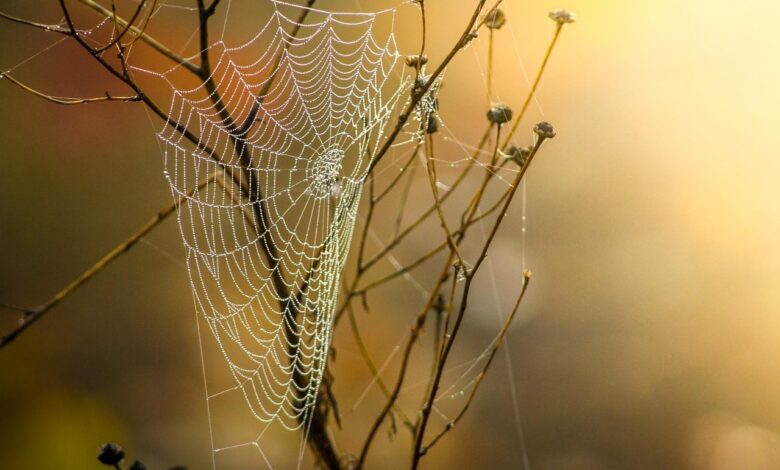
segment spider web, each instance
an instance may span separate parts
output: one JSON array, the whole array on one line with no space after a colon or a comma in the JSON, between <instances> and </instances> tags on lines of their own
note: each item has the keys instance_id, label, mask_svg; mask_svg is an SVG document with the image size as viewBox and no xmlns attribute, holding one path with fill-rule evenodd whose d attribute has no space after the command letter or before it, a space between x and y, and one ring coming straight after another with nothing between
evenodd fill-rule
<instances>
[{"instance_id":1,"label":"spider web","mask_svg":"<svg viewBox=\"0 0 780 470\"><path fill-rule=\"evenodd\" d=\"M197 313L205 320L228 366L234 385L210 395L209 400L232 391L240 392L254 417L265 423L277 422L290 431L307 425L317 398L327 359L340 276L350 244L363 182L384 135L385 127L409 82L394 73L399 57L393 32L395 9L371 13L332 13L310 8L304 25L296 19L305 8L274 0L272 14L251 41L231 48L221 40L210 46L213 88L204 84L189 89L180 78L181 66L158 75L169 85L172 97L168 123L158 135L164 149L165 175L176 198L182 197L177 214ZM177 126L193 132L199 145L190 144ZM288 33L298 27L298 35Z\"/></svg>"}]
</instances>

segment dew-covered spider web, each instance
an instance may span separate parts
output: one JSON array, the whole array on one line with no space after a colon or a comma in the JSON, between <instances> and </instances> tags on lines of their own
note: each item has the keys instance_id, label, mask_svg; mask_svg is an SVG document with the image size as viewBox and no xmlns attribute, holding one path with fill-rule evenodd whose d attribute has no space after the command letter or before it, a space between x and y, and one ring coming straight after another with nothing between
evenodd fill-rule
<instances>
[{"instance_id":1,"label":"dew-covered spider web","mask_svg":"<svg viewBox=\"0 0 780 470\"><path fill-rule=\"evenodd\" d=\"M256 419L292 430L306 426L317 398L327 359L340 276L352 237L363 180L383 140L387 124L408 84L396 66L399 61L393 30L395 10L368 13L334 13L277 2L253 39L236 47L217 40L208 50L213 72L205 83L189 88L179 79L182 66L160 74L172 91L169 121L158 135L164 149L165 173L175 197L181 198L178 216L196 308L216 341L234 379L228 388L208 391L210 400L230 392L239 392ZM181 128L193 133L198 146L187 139ZM302 11L306 13L305 23L298 23Z\"/></svg>"},{"instance_id":2,"label":"dew-covered spider web","mask_svg":"<svg viewBox=\"0 0 780 470\"><path fill-rule=\"evenodd\" d=\"M212 72L206 81L180 65L160 72L143 50L127 50L129 68L134 77L153 83L146 89L167 97L167 123L154 122L164 156L165 174L178 204L178 220L200 329L212 447L216 468L246 468L247 462L289 462L296 440L299 467L307 429L321 394L341 276L356 223L366 224L358 206L368 170L412 92L415 67L403 67L394 30L406 13L415 22L419 12L391 9L365 13L330 12L273 0L246 3L268 13L247 20L238 16L237 1L226 0L212 21L209 55ZM517 167L490 165L494 136L484 148L477 148L473 139L460 139L472 124L466 101L479 101L479 120L485 95L457 96L459 88L443 88L440 74L411 116L395 145L374 172L378 186L406 173L397 190L412 195L390 213L364 233L369 247L384 251L430 202L425 157L439 167L436 184L442 195L450 192L461 171L474 165L473 177L492 172L499 186L509 187ZM373 395L379 395L379 376L388 383L408 332L405 326L389 340L393 347L383 351L377 340L376 371L364 384L348 376L341 383L356 390L339 390L342 411L331 413L331 422L364 414ZM445 382L434 403L435 423L446 427L474 382L495 338L490 328L487 348L468 350L444 372ZM188 24L175 51L192 64L200 64L197 30L189 23L198 10L187 0L149 3L148 16ZM423 243L390 248L382 258L391 271L400 273L409 296L424 302L431 293L426 274L406 269ZM488 82L484 57L488 39L478 35L460 55L461 66ZM475 315L475 322L503 321L507 306L499 292L502 280L489 257L487 264L493 315ZM110 18L102 17L95 28L80 30L86 42L100 48L117 36ZM524 444L508 341L504 341L506 371L519 443ZM413 149L424 143L429 114L434 114L440 127L434 157ZM518 81L530 86L511 27L506 45L521 64L503 90L516 90ZM405 384L398 396L417 399L428 373L426 365L422 379ZM435 224L419 237L429 244L441 241L440 227ZM523 270L525 266L525 189L523 185L521 230ZM474 227L477 241L486 238L488 228L482 220ZM406 308L413 300L393 297L393 312ZM469 203L456 192L447 207L462 207ZM52 46L10 68L10 72L67 39L59 38ZM356 355L348 343L339 345L339 356ZM237 23L252 25L249 35L233 30ZM502 99L484 85L490 102ZM354 1L355 9L364 11L369 2ZM151 30L155 37L167 39L162 28ZM507 102L516 103L522 98L507 93ZM421 67L420 78L427 81L430 72ZM438 91L445 92L440 113ZM303 428L303 433L273 432ZM356 449L345 444L341 455ZM52 29L65 27L62 19Z\"/></svg>"}]
</instances>

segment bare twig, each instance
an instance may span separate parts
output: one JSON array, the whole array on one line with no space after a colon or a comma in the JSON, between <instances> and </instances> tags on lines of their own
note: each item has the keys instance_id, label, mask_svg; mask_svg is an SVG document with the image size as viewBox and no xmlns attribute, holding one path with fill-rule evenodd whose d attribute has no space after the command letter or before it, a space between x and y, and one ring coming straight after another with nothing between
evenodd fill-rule
<instances>
[{"instance_id":1,"label":"bare twig","mask_svg":"<svg viewBox=\"0 0 780 470\"><path fill-rule=\"evenodd\" d=\"M468 305L469 296L471 292L471 285L475 276L486 257L488 251L504 219L504 215L507 211L526 171L545 139L540 136L537 140L527 160L515 177L511 189L479 255L471 271L465 274L465 283L461 296L459 309L451 331L446 333L440 356L438 360L438 365L429 390L427 394L426 402L421 411L420 421L417 431L412 459L412 468L416 469L419 464L420 458L424 455L423 442L425 432L448 357L458 334L465 313Z\"/></svg>"},{"instance_id":2,"label":"bare twig","mask_svg":"<svg viewBox=\"0 0 780 470\"><path fill-rule=\"evenodd\" d=\"M502 147L506 147L510 143L520 124L535 94L545 70L561 32L562 31L563 23L556 23L555 30L534 80L523 104L515 119L515 121L506 137Z\"/></svg>"},{"instance_id":3,"label":"bare twig","mask_svg":"<svg viewBox=\"0 0 780 470\"><path fill-rule=\"evenodd\" d=\"M523 272L523 281L521 290L509 315L505 320L499 333L493 344L485 364L477 376L471 390L466 402L456 416L445 427L442 431L433 438L429 444L425 445L422 449L422 453L425 454L431 448L448 432L456 425L465 414L473 401L478 389L491 365L494 358L503 341L525 295L532 274L528 271Z\"/></svg>"},{"instance_id":4,"label":"bare twig","mask_svg":"<svg viewBox=\"0 0 780 470\"><path fill-rule=\"evenodd\" d=\"M445 58L427 80L418 93L415 94L399 117L399 121L378 152L367 171L371 172L387 153L407 122L411 114L419 103L436 81L459 51L466 47L469 43L476 35L474 27L484 6L486 0L479 0L473 14L460 38Z\"/></svg>"},{"instance_id":5,"label":"bare twig","mask_svg":"<svg viewBox=\"0 0 780 470\"><path fill-rule=\"evenodd\" d=\"M72 294L80 287L122 255L131 249L143 238L174 212L179 205L187 198L213 181L217 174L212 174L205 178L194 188L171 204L161 210L129 237L106 254L92 266L63 288L50 299L42 305L34 308L26 309L19 325L12 331L0 339L0 350L8 345L27 329L43 317L63 300Z\"/></svg>"},{"instance_id":6,"label":"bare twig","mask_svg":"<svg viewBox=\"0 0 780 470\"><path fill-rule=\"evenodd\" d=\"M96 54L100 54L109 49L115 45L119 44L122 39L133 26L133 25L140 15L146 4L146 0L140 0L138 6L129 21L127 21L122 30L116 34L115 38L105 45L95 51ZM115 4L112 2L112 15L111 17L116 27L119 26L117 17Z\"/></svg>"},{"instance_id":7,"label":"bare twig","mask_svg":"<svg viewBox=\"0 0 780 470\"><path fill-rule=\"evenodd\" d=\"M116 22L122 27L129 28L129 31L138 36L144 42L172 61L182 66L191 72L196 75L200 75L200 68L173 51L162 43L151 36L147 33L137 27L133 26L126 20L116 15ZM114 16L111 10L104 7L98 3L92 0L76 0L84 5L92 9L105 17L110 18Z\"/></svg>"},{"instance_id":8,"label":"bare twig","mask_svg":"<svg viewBox=\"0 0 780 470\"><path fill-rule=\"evenodd\" d=\"M28 92L36 96L57 104L66 105L75 105L99 102L114 101L129 102L140 101L141 97L137 95L133 96L113 96L107 93L105 96L90 98L81 98L59 97L49 95L34 89L16 79L7 73L0 72L0 76L6 79L15 85Z\"/></svg>"},{"instance_id":9,"label":"bare twig","mask_svg":"<svg viewBox=\"0 0 780 470\"><path fill-rule=\"evenodd\" d=\"M49 32L54 32L66 35L70 35L69 30L64 28L60 25L46 24L36 22L20 18L10 15L0 11L0 18L1 18L20 24L33 27Z\"/></svg>"},{"instance_id":10,"label":"bare twig","mask_svg":"<svg viewBox=\"0 0 780 470\"><path fill-rule=\"evenodd\" d=\"M430 186L434 202L434 206L439 217L440 223L444 231L451 250L452 250L457 258L458 262L463 263L463 258L457 244L454 239L452 232L447 224L441 204L439 194L437 183L438 183L434 159L434 143L432 134L426 135L426 160Z\"/></svg>"}]
</instances>

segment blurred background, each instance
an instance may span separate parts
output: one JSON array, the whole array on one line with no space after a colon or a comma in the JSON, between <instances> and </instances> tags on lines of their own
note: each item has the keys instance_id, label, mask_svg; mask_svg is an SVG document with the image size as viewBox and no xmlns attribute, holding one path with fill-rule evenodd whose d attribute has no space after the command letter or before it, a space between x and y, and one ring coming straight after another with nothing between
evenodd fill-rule
<instances>
[{"instance_id":1,"label":"blurred background","mask_svg":"<svg viewBox=\"0 0 780 470\"><path fill-rule=\"evenodd\" d=\"M529 172L527 187L527 240L522 251L518 204L497 241L453 364L476 356L496 335L499 316L508 313L524 259L535 278L508 341L466 417L423 461L425 468L522 468L524 453L533 469L780 469L780 242L778 126L780 53L780 4L771 0L503 1L509 24L496 33L496 90L501 100L518 109L528 89L526 77L535 73L553 29L546 13L561 6L576 11L579 21L565 28L523 128L528 140L533 123L544 118L555 125L559 135L545 147ZM17 469L100 469L95 457L99 443L115 440L153 469L184 463L192 469L211 468L211 447L195 318L177 225L172 218L0 353L0 467ZM108 103L71 107L52 105L0 79L0 301L22 306L42 303L171 201L155 133L163 125L136 103ZM49 47L58 37L0 21L0 68L40 90L65 97L128 93L71 43ZM486 103L483 73L487 41L480 37L450 66L441 98L443 120L459 141L473 145L481 135ZM340 451L356 453L383 400L375 389L353 409L372 379L343 324L334 339L339 355L332 368L345 417L344 431L334 431ZM360 317L363 335L382 359L397 346L416 312L408 284L399 283L371 297L372 313ZM460 34L474 2L428 0L431 61L438 63ZM152 20L151 31L165 41L186 41L198 23L190 9L168 8ZM406 468L409 440L403 429L392 443L382 429L369 468ZM56 2L0 1L0 11L43 22L60 22ZM400 50L411 53L417 47L419 22L412 7L405 6L398 23ZM321 0L318 6L332 10L377 9L395 2ZM265 24L267 4L252 14L234 18L236 31ZM265 443L281 469L295 465L296 455L284 461L289 443ZM15 325L17 314L2 310L0 324L5 332ZM243 468L265 468L256 454L248 454ZM95 24L95 16L81 11L82 25ZM406 253L424 247L424 232ZM423 283L436 270L414 273ZM384 377L394 378L397 364L391 363ZM238 408L223 413L241 420ZM463 159L455 151L440 158ZM427 191L422 178L414 191ZM164 3L191 7L185 0Z\"/></svg>"}]
</instances>

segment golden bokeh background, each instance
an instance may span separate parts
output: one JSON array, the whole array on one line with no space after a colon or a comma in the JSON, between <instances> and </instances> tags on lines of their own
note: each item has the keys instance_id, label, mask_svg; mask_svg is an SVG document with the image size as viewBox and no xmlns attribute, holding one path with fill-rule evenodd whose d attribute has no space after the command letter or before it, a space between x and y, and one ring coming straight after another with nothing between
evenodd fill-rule
<instances>
[{"instance_id":1,"label":"golden bokeh background","mask_svg":"<svg viewBox=\"0 0 780 470\"><path fill-rule=\"evenodd\" d=\"M561 5L578 13L578 21L564 30L524 127L545 118L559 131L530 169L527 190L528 231L525 255L534 279L520 317L509 337L510 364L502 353L466 419L423 461L427 468L523 468L513 402L521 419L528 458L533 469L780 469L780 200L778 136L780 101L780 3L770 0L599 0L535 1L503 0L510 24L497 33L497 94L516 109L529 88L522 72L534 73L552 32L546 12ZM99 443L114 440L155 469L179 463L196 470L212 466L195 320L177 227L171 219L0 354L0 467L16 469L100 469L94 457ZM0 79L0 301L26 306L41 303L171 201L154 132L162 124L136 104L110 103L65 108L38 99ZM493 296L491 288L510 293L520 273L519 212L515 209L491 256L491 280L470 314L460 360L475 356L496 333L495 310L508 310L512 296ZM15 69L14 76L51 94L81 96L124 92L75 47L66 42ZM486 42L482 36L450 66L441 99L446 126L464 143L479 139L485 105L483 67ZM397 343L416 312L400 299L402 284L373 299L371 314L361 318L364 333L382 358ZM457 38L473 1L429 0L431 58L435 64ZM54 36L0 21L0 69L11 68L51 44ZM336 391L353 400L371 379L344 330L337 332ZM370 395L336 438L343 451L355 453L382 400ZM370 468L405 468L409 458L406 434L390 445L382 431ZM26 18L57 22L56 2L1 1L0 10ZM402 51L417 44L417 17L405 13L398 25ZM194 30L193 18L186 13L157 31L162 38L177 38ZM355 8L355 0L321 0L322 9ZM6 331L15 325L15 314L3 310L0 323ZM261 15L235 20L248 29L264 22ZM381 2L359 1L366 10ZM263 466L254 454L249 465Z\"/></svg>"}]
</instances>

